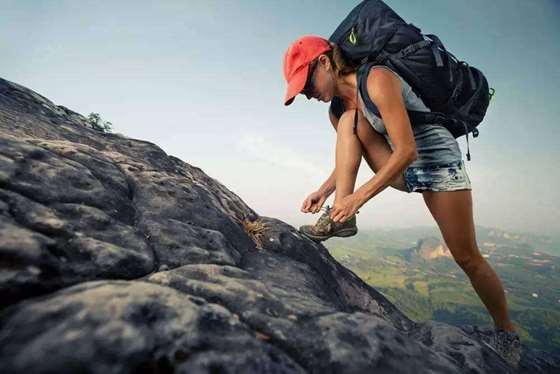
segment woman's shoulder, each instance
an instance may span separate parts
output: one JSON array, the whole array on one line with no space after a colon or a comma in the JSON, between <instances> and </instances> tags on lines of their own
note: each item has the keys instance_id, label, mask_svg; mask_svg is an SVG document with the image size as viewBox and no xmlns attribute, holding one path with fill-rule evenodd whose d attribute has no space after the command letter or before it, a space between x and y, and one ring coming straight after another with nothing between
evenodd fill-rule
<instances>
[{"instance_id":1,"label":"woman's shoulder","mask_svg":"<svg viewBox=\"0 0 560 374\"><path fill-rule=\"evenodd\" d=\"M371 92L374 88L381 89L388 84L393 83L398 84L401 88L405 88L406 83L404 80L397 72L385 65L372 65L368 70L366 83L369 91Z\"/></svg>"},{"instance_id":2,"label":"woman's shoulder","mask_svg":"<svg viewBox=\"0 0 560 374\"><path fill-rule=\"evenodd\" d=\"M402 80L402 77L395 71L389 67L385 65L372 65L369 69L368 73L371 74L375 74L380 75L387 74L383 72L390 72L389 74L396 76L399 80ZM375 72L375 73L372 72L376 71Z\"/></svg>"},{"instance_id":3,"label":"woman's shoulder","mask_svg":"<svg viewBox=\"0 0 560 374\"><path fill-rule=\"evenodd\" d=\"M419 111L430 111L423 101L414 91L409 83L397 72L393 69L385 65L373 65L369 70L367 82L367 93L369 97L376 90L383 90L386 83L393 81L394 82L398 80L400 83L400 90L407 109ZM382 78L377 80L378 84L373 83L375 79L374 73L378 76L383 76Z\"/></svg>"}]
</instances>

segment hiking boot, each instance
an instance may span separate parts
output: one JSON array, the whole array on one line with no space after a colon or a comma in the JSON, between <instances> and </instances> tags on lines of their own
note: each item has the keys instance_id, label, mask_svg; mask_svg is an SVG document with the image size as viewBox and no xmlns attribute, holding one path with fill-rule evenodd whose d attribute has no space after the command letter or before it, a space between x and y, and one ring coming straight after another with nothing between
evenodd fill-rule
<instances>
[{"instance_id":1,"label":"hiking boot","mask_svg":"<svg viewBox=\"0 0 560 374\"><path fill-rule=\"evenodd\" d=\"M519 335L513 331L507 331L500 329L496 330L495 345L498 352L504 359L507 362L514 368L517 370L521 356L521 344Z\"/></svg>"},{"instance_id":2,"label":"hiking boot","mask_svg":"<svg viewBox=\"0 0 560 374\"><path fill-rule=\"evenodd\" d=\"M319 218L315 225L304 225L300 227L299 231L303 234L315 241L322 241L334 236L339 237L347 237L355 235L358 230L356 224L356 214L355 214L344 222L334 222L330 217L332 207L327 206L321 208L324 212Z\"/></svg>"},{"instance_id":3,"label":"hiking boot","mask_svg":"<svg viewBox=\"0 0 560 374\"><path fill-rule=\"evenodd\" d=\"M493 327L480 327L476 325L472 326L465 325L460 328L470 335L476 337L491 349L497 353L511 366L516 369L518 368L521 354L521 344L519 336L516 332L510 331L506 331L502 329L497 329Z\"/></svg>"}]
</instances>

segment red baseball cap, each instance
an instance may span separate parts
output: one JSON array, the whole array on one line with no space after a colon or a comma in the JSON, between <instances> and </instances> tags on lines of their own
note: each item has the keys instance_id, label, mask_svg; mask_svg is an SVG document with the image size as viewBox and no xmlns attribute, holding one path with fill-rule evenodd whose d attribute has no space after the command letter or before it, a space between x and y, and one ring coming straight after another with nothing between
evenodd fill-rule
<instances>
[{"instance_id":1,"label":"red baseball cap","mask_svg":"<svg viewBox=\"0 0 560 374\"><path fill-rule=\"evenodd\" d=\"M288 85L286 95L284 101L284 105L290 105L298 94L302 91L306 83L309 69L309 63L323 53L331 49L330 43L326 39L316 36L303 36L292 43L285 53L284 60L284 76Z\"/></svg>"}]
</instances>

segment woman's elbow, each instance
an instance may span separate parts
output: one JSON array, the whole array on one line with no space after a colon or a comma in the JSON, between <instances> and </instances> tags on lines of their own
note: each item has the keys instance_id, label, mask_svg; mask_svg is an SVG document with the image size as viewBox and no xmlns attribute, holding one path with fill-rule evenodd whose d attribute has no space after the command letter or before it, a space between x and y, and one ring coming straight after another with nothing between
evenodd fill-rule
<instances>
[{"instance_id":1,"label":"woman's elbow","mask_svg":"<svg viewBox=\"0 0 560 374\"><path fill-rule=\"evenodd\" d=\"M402 158L406 160L407 164L407 165L412 163L413 162L418 159L418 154L416 148L406 148L401 151Z\"/></svg>"},{"instance_id":2,"label":"woman's elbow","mask_svg":"<svg viewBox=\"0 0 560 374\"><path fill-rule=\"evenodd\" d=\"M410 157L409 159L411 163L418 159L418 154L416 149L415 149L410 152Z\"/></svg>"}]
</instances>

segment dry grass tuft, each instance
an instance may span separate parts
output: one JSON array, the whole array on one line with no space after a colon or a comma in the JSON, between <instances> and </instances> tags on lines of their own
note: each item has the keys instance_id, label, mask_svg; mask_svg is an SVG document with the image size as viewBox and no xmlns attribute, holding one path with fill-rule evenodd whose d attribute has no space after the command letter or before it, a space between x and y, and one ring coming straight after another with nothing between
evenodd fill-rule
<instances>
[{"instance_id":1,"label":"dry grass tuft","mask_svg":"<svg viewBox=\"0 0 560 374\"><path fill-rule=\"evenodd\" d=\"M254 221L250 221L249 219L245 218L241 220L237 218L234 219L243 226L244 230L254 242L258 249L263 249L262 245L262 241L264 232L268 227L267 225L263 223L258 220Z\"/></svg>"}]
</instances>

